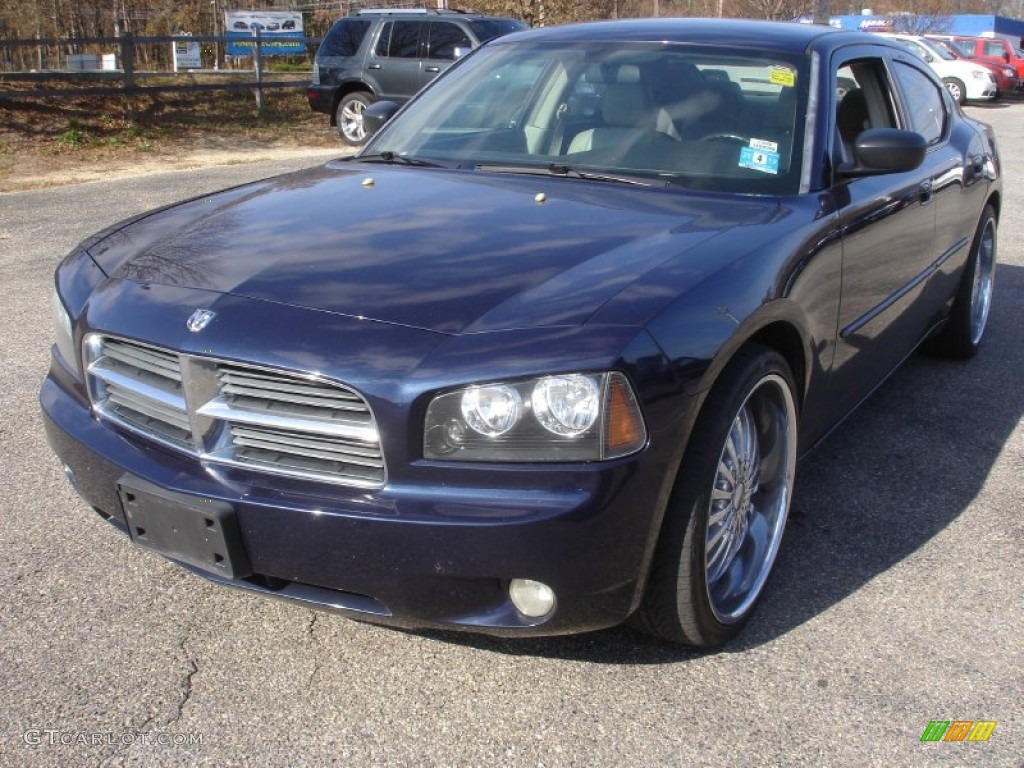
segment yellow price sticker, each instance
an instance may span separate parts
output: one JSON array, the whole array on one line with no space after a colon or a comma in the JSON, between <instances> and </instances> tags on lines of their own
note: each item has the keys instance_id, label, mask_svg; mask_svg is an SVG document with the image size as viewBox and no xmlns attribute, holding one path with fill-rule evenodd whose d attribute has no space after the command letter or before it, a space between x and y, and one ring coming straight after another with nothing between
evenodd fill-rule
<instances>
[{"instance_id":1,"label":"yellow price sticker","mask_svg":"<svg viewBox=\"0 0 1024 768\"><path fill-rule=\"evenodd\" d=\"M770 69L770 82L785 87L794 87L796 76L794 71L784 67L775 66Z\"/></svg>"}]
</instances>

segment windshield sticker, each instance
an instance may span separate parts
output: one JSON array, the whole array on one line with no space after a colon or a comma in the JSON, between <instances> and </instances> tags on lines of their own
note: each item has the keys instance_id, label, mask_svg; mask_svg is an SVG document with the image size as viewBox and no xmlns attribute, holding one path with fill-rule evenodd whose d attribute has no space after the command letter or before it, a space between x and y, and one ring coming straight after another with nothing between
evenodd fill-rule
<instances>
[{"instance_id":1,"label":"windshield sticker","mask_svg":"<svg viewBox=\"0 0 1024 768\"><path fill-rule=\"evenodd\" d=\"M751 138L749 145L752 149L775 153L778 151L778 144L775 142L755 138Z\"/></svg>"},{"instance_id":2,"label":"windshield sticker","mask_svg":"<svg viewBox=\"0 0 1024 768\"><path fill-rule=\"evenodd\" d=\"M740 153L739 166L766 173L773 174L778 174L780 156L778 152L762 150L756 149L752 147L742 147Z\"/></svg>"},{"instance_id":3,"label":"windshield sticker","mask_svg":"<svg viewBox=\"0 0 1024 768\"><path fill-rule=\"evenodd\" d=\"M786 67L777 65L771 67L769 78L771 83L787 87L795 87L796 74L795 71Z\"/></svg>"}]
</instances>

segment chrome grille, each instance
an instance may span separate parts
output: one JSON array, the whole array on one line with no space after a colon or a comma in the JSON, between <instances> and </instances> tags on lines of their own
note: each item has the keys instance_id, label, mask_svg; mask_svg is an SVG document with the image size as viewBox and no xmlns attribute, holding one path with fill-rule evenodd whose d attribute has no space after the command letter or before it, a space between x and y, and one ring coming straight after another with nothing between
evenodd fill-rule
<instances>
[{"instance_id":1,"label":"chrome grille","mask_svg":"<svg viewBox=\"0 0 1024 768\"><path fill-rule=\"evenodd\" d=\"M124 340L104 339L103 343L93 346L93 356L88 368L92 380L90 390L99 412L109 418L144 434L153 434L180 447L191 446L191 427L183 391L180 363L176 355L159 349Z\"/></svg>"},{"instance_id":2,"label":"chrome grille","mask_svg":"<svg viewBox=\"0 0 1024 768\"><path fill-rule=\"evenodd\" d=\"M292 432L242 424L232 424L230 428L236 461L243 464L264 465L268 464L290 470L342 475L348 477L360 478L368 483L379 484L384 469L383 458L379 450L367 447L365 443L344 438L324 435L313 436L300 432Z\"/></svg>"},{"instance_id":3,"label":"chrome grille","mask_svg":"<svg viewBox=\"0 0 1024 768\"><path fill-rule=\"evenodd\" d=\"M112 339L106 339L103 345L103 352L106 364L112 368L122 370L128 374L163 382L173 382L179 385L182 380L180 366L177 356L170 352L134 343Z\"/></svg>"},{"instance_id":4,"label":"chrome grille","mask_svg":"<svg viewBox=\"0 0 1024 768\"><path fill-rule=\"evenodd\" d=\"M183 354L117 338L95 335L87 339L86 352L90 394L98 414L152 439L199 456L202 461L291 476L308 477L365 488L380 488L386 483L386 469L374 416L367 402L354 390L318 377Z\"/></svg>"},{"instance_id":5,"label":"chrome grille","mask_svg":"<svg viewBox=\"0 0 1024 768\"><path fill-rule=\"evenodd\" d=\"M367 405L357 393L339 386L326 384L315 380L229 365L220 365L219 369L220 391L231 406L249 411L304 418L313 418L363 424L372 423L372 416Z\"/></svg>"}]
</instances>

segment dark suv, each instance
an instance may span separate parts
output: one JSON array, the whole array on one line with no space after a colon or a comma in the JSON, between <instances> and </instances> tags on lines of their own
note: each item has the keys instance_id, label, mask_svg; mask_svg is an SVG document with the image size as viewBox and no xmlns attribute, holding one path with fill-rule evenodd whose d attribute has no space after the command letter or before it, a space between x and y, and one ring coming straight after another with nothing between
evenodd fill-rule
<instances>
[{"instance_id":1,"label":"dark suv","mask_svg":"<svg viewBox=\"0 0 1024 768\"><path fill-rule=\"evenodd\" d=\"M336 125L343 141L354 146L362 145L366 137L362 117L365 107L379 99L403 103L461 56L490 39L528 27L520 21L461 12L424 9L359 10L335 23L322 41L315 58L312 83L306 92L312 110L331 115L331 124Z\"/></svg>"}]
</instances>

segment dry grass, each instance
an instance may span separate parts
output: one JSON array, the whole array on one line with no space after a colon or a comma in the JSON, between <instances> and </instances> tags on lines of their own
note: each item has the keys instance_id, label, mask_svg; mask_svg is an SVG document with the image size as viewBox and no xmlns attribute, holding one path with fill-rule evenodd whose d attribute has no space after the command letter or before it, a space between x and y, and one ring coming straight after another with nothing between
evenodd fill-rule
<instances>
[{"instance_id":1,"label":"dry grass","mask_svg":"<svg viewBox=\"0 0 1024 768\"><path fill-rule=\"evenodd\" d=\"M81 87L80 83L46 84L55 92L53 97L17 97L17 89L39 88L38 84L2 82L0 91L9 97L0 99L0 180L7 191L88 179L108 172L145 166L186 167L191 155L224 155L220 162L241 162L269 150L344 149L325 115L310 112L303 89L265 90L263 113L257 116L253 94L243 91L210 91L199 93L174 93L127 97L119 95L59 96L60 91L70 87Z\"/></svg>"}]
</instances>

